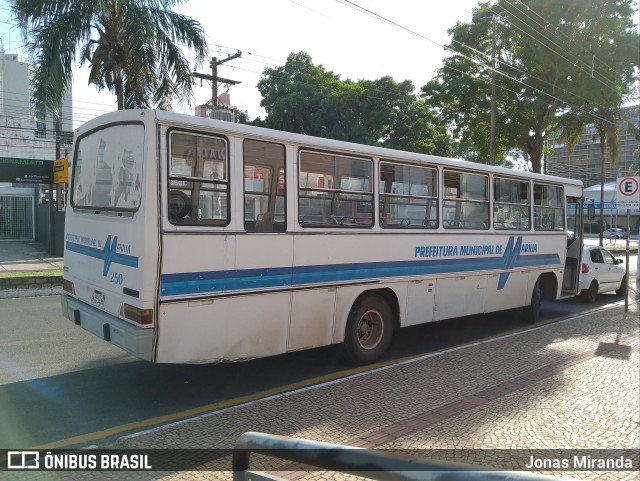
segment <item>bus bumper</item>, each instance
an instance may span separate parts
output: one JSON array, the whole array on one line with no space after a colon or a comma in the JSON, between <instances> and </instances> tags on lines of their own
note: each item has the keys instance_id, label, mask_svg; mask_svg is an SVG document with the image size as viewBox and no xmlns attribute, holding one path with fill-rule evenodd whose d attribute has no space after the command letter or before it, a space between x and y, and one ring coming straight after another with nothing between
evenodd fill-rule
<instances>
[{"instance_id":1,"label":"bus bumper","mask_svg":"<svg viewBox=\"0 0 640 481\"><path fill-rule=\"evenodd\" d=\"M153 361L153 329L145 329L134 326L122 320L71 297L67 294L61 294L61 300L62 314L77 325L100 338L120 348L138 358L148 361Z\"/></svg>"}]
</instances>

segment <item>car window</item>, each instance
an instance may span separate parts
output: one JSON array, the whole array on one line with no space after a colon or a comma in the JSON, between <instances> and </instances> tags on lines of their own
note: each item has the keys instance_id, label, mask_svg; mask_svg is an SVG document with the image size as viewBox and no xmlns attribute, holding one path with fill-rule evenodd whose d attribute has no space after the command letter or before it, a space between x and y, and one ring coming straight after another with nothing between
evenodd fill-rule
<instances>
[{"instance_id":1,"label":"car window","mask_svg":"<svg viewBox=\"0 0 640 481\"><path fill-rule=\"evenodd\" d=\"M590 252L591 261L595 263L604 263L603 255L602 254L600 250L600 249L595 248L597 249L591 249Z\"/></svg>"},{"instance_id":2,"label":"car window","mask_svg":"<svg viewBox=\"0 0 640 481\"><path fill-rule=\"evenodd\" d=\"M604 262L607 264L615 264L615 259L612 254L605 250L602 250L602 255L604 258Z\"/></svg>"}]
</instances>

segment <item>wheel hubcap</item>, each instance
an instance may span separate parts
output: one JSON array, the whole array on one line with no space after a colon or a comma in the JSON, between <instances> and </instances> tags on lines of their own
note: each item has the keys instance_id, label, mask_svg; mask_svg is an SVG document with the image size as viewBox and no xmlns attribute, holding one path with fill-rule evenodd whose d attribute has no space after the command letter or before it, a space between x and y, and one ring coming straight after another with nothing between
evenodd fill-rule
<instances>
[{"instance_id":1,"label":"wheel hubcap","mask_svg":"<svg viewBox=\"0 0 640 481\"><path fill-rule=\"evenodd\" d=\"M367 311L359 320L357 328L357 336L359 345L363 348L369 350L375 348L380 342L382 338L384 330L384 326L382 318L376 311Z\"/></svg>"}]
</instances>

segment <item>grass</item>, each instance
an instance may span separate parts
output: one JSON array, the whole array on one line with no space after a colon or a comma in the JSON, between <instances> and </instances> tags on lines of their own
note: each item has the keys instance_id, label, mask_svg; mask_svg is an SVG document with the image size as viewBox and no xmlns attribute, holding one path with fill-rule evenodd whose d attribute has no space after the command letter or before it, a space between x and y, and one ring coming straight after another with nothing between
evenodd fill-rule
<instances>
[{"instance_id":1,"label":"grass","mask_svg":"<svg viewBox=\"0 0 640 481\"><path fill-rule=\"evenodd\" d=\"M33 271L23 271L15 272L11 271L7 272L0 272L0 279L7 278L33 277L61 276L62 276L63 270L59 269L57 270Z\"/></svg>"}]
</instances>

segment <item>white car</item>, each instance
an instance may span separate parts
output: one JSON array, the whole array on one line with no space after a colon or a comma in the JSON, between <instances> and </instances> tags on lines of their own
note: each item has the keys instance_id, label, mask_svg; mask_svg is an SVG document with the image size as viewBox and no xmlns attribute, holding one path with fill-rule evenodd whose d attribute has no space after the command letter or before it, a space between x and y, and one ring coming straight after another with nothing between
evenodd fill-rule
<instances>
[{"instance_id":1,"label":"white car","mask_svg":"<svg viewBox=\"0 0 640 481\"><path fill-rule=\"evenodd\" d=\"M627 233L625 229L619 228L609 228L603 232L603 237L609 239L626 239L627 237Z\"/></svg>"},{"instance_id":2,"label":"white car","mask_svg":"<svg viewBox=\"0 0 640 481\"><path fill-rule=\"evenodd\" d=\"M585 246L583 252L582 266L579 284L580 288L580 296L587 302L592 303L597 301L598 294L608 292L615 291L616 295L621 296L625 294L627 279L626 281L625 270L621 265L624 261L621 259L616 259L607 249L597 246Z\"/></svg>"}]
</instances>

